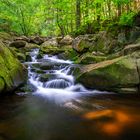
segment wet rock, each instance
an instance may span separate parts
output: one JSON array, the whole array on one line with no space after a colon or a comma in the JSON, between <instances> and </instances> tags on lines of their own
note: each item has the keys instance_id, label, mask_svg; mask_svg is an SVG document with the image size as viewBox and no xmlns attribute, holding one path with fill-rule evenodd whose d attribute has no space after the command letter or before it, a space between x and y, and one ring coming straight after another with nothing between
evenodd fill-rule
<instances>
[{"instance_id":1,"label":"wet rock","mask_svg":"<svg viewBox=\"0 0 140 140\"><path fill-rule=\"evenodd\" d=\"M42 63L43 62L39 63L32 64L33 67L43 70L51 70L54 66L54 64L44 63L46 62Z\"/></svg>"},{"instance_id":2,"label":"wet rock","mask_svg":"<svg viewBox=\"0 0 140 140\"><path fill-rule=\"evenodd\" d=\"M32 61L32 59L30 53L31 52L26 52L25 56L26 54L26 61L28 62Z\"/></svg>"},{"instance_id":3,"label":"wet rock","mask_svg":"<svg viewBox=\"0 0 140 140\"><path fill-rule=\"evenodd\" d=\"M49 74L42 74L39 79L39 81L43 82L47 82L49 80L50 76Z\"/></svg>"},{"instance_id":4,"label":"wet rock","mask_svg":"<svg viewBox=\"0 0 140 140\"><path fill-rule=\"evenodd\" d=\"M76 60L78 55L76 51L72 49L69 49L60 54L58 54L58 58L66 60L73 60L74 62L75 58Z\"/></svg>"},{"instance_id":5,"label":"wet rock","mask_svg":"<svg viewBox=\"0 0 140 140\"><path fill-rule=\"evenodd\" d=\"M17 57L19 61L20 59L20 62L25 62L26 61L26 57L25 54L21 53L17 53Z\"/></svg>"},{"instance_id":6,"label":"wet rock","mask_svg":"<svg viewBox=\"0 0 140 140\"><path fill-rule=\"evenodd\" d=\"M43 63L43 64L40 65L40 69L45 70L50 70L55 66L52 65Z\"/></svg>"}]
</instances>

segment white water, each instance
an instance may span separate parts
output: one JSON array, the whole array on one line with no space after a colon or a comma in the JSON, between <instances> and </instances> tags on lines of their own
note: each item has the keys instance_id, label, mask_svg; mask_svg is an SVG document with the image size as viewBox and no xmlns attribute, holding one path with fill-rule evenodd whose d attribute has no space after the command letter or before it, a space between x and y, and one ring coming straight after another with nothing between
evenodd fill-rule
<instances>
[{"instance_id":1,"label":"white water","mask_svg":"<svg viewBox=\"0 0 140 140\"><path fill-rule=\"evenodd\" d=\"M101 93L103 93L95 90L94 91L88 90L83 86L80 84L75 84L75 79L73 75L72 74L73 71L71 69L73 65L72 66L72 61L66 60L67 61L59 59L58 60L57 56L51 56L45 55L42 60L37 61L37 56L39 51L38 49L34 49L31 53L32 62L28 62L28 72L29 80L30 84L34 86L36 89L36 91L32 94L42 96L55 101L56 102L64 102L69 101L78 97L85 95ZM41 75L33 71L32 70L33 64L40 64L43 63L47 63L54 66L54 68L52 69L46 70L45 73L49 75L53 74L54 76L55 77L51 78L46 82L42 82L40 81L40 77Z\"/></svg>"}]
</instances>

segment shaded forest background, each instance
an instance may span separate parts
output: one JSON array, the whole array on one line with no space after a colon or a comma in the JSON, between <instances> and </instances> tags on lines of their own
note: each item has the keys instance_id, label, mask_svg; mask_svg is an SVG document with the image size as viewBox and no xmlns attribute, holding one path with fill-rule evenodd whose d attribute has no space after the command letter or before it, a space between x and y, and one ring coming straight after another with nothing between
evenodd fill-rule
<instances>
[{"instance_id":1,"label":"shaded forest background","mask_svg":"<svg viewBox=\"0 0 140 140\"><path fill-rule=\"evenodd\" d=\"M20 35L43 35L54 36L61 35L63 36L67 34L77 35L82 34L89 33L93 33L100 30L108 30L114 27L119 26L119 28L123 27L129 27L133 26L133 20L138 13L140 8L140 0L23 0L0 0L0 31L13 32Z\"/></svg>"}]
</instances>

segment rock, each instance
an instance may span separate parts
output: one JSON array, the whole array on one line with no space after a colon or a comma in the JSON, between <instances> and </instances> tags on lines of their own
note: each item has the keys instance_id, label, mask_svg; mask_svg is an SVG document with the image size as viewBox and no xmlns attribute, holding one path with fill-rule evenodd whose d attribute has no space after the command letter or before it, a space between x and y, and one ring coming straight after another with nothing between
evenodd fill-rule
<instances>
[{"instance_id":1,"label":"rock","mask_svg":"<svg viewBox=\"0 0 140 140\"><path fill-rule=\"evenodd\" d=\"M123 33L119 33L118 36L118 42L122 44L125 44L127 41L125 34L126 33L121 32Z\"/></svg>"},{"instance_id":2,"label":"rock","mask_svg":"<svg viewBox=\"0 0 140 140\"><path fill-rule=\"evenodd\" d=\"M29 43L30 41L30 39L28 37L24 36L19 36L21 37L17 37L13 40L16 41L24 41Z\"/></svg>"},{"instance_id":3,"label":"rock","mask_svg":"<svg viewBox=\"0 0 140 140\"><path fill-rule=\"evenodd\" d=\"M62 53L66 51L66 49L56 47L52 46L45 46L47 47L41 46L39 53L40 55L37 56L42 56L42 54L47 54L56 55Z\"/></svg>"},{"instance_id":4,"label":"rock","mask_svg":"<svg viewBox=\"0 0 140 140\"><path fill-rule=\"evenodd\" d=\"M36 44L31 43L27 43L24 49L26 49L28 51L29 50L30 51L32 49L40 48L40 46Z\"/></svg>"},{"instance_id":5,"label":"rock","mask_svg":"<svg viewBox=\"0 0 140 140\"><path fill-rule=\"evenodd\" d=\"M31 52L26 52L25 56L26 54L26 61L28 62L32 61L32 59L30 53Z\"/></svg>"},{"instance_id":6,"label":"rock","mask_svg":"<svg viewBox=\"0 0 140 140\"><path fill-rule=\"evenodd\" d=\"M59 43L62 45L71 45L73 41L73 38L69 35L68 35L64 37Z\"/></svg>"},{"instance_id":7,"label":"rock","mask_svg":"<svg viewBox=\"0 0 140 140\"><path fill-rule=\"evenodd\" d=\"M90 53L86 53L84 54L80 57L79 58L76 62L76 63L83 64L89 64L96 63L106 60L106 57L104 56L97 56L93 55Z\"/></svg>"},{"instance_id":8,"label":"rock","mask_svg":"<svg viewBox=\"0 0 140 140\"><path fill-rule=\"evenodd\" d=\"M140 30L134 29L130 32L130 36L129 40L131 43L135 42L139 37L140 39Z\"/></svg>"},{"instance_id":9,"label":"rock","mask_svg":"<svg viewBox=\"0 0 140 140\"><path fill-rule=\"evenodd\" d=\"M26 57L25 54L21 53L17 53L17 57L19 61L20 59L20 62L25 62L26 61Z\"/></svg>"},{"instance_id":10,"label":"rock","mask_svg":"<svg viewBox=\"0 0 140 140\"><path fill-rule=\"evenodd\" d=\"M44 63L46 62L42 63L37 63L32 65L33 67L38 68L42 70L51 70L54 66L54 64Z\"/></svg>"},{"instance_id":11,"label":"rock","mask_svg":"<svg viewBox=\"0 0 140 140\"><path fill-rule=\"evenodd\" d=\"M38 44L36 45L41 45L44 41L41 37L37 36L35 37L31 37L30 42L33 43Z\"/></svg>"},{"instance_id":12,"label":"rock","mask_svg":"<svg viewBox=\"0 0 140 140\"><path fill-rule=\"evenodd\" d=\"M49 70L53 69L54 65L46 64L44 63L40 65L40 69L43 70Z\"/></svg>"},{"instance_id":13,"label":"rock","mask_svg":"<svg viewBox=\"0 0 140 140\"><path fill-rule=\"evenodd\" d=\"M110 34L105 31L100 31L99 33L95 34L94 39L94 45L89 48L90 52L96 51L96 52L98 51L106 54L111 53L113 53L119 50L117 49L120 48L120 47L118 43L118 41L115 41L117 40L113 38L111 34Z\"/></svg>"},{"instance_id":14,"label":"rock","mask_svg":"<svg viewBox=\"0 0 140 140\"><path fill-rule=\"evenodd\" d=\"M73 60L74 61L76 59L78 55L76 51L72 49L67 49L67 50L60 54L58 54L58 58L66 60L70 59L68 60Z\"/></svg>"},{"instance_id":15,"label":"rock","mask_svg":"<svg viewBox=\"0 0 140 140\"><path fill-rule=\"evenodd\" d=\"M100 31L99 33L91 35L83 35L79 36L73 40L72 46L76 51L80 53L91 52L101 52L106 54L116 52L119 50L120 50L120 45L118 41L114 38L113 38L111 34L110 34L105 31Z\"/></svg>"},{"instance_id":16,"label":"rock","mask_svg":"<svg viewBox=\"0 0 140 140\"><path fill-rule=\"evenodd\" d=\"M86 52L90 49L89 48L93 46L93 43L88 41L88 40L87 36L80 36L76 37L73 41L72 44L73 49L80 53Z\"/></svg>"},{"instance_id":17,"label":"rock","mask_svg":"<svg viewBox=\"0 0 140 140\"><path fill-rule=\"evenodd\" d=\"M39 81L43 82L47 82L49 80L50 76L51 75L46 74L42 74L39 79Z\"/></svg>"},{"instance_id":18,"label":"rock","mask_svg":"<svg viewBox=\"0 0 140 140\"><path fill-rule=\"evenodd\" d=\"M55 38L51 38L53 39L49 39L49 40L44 42L41 46L42 47L57 47L58 45L57 39Z\"/></svg>"},{"instance_id":19,"label":"rock","mask_svg":"<svg viewBox=\"0 0 140 140\"><path fill-rule=\"evenodd\" d=\"M27 72L25 68L23 66L15 57L8 48L9 47L6 47L1 41L0 43L0 93L13 91L16 88L25 82L27 76Z\"/></svg>"},{"instance_id":20,"label":"rock","mask_svg":"<svg viewBox=\"0 0 140 140\"><path fill-rule=\"evenodd\" d=\"M122 50L122 54L125 55L131 54L136 51L140 51L140 43L136 44L132 44L128 45Z\"/></svg>"},{"instance_id":21,"label":"rock","mask_svg":"<svg viewBox=\"0 0 140 140\"><path fill-rule=\"evenodd\" d=\"M9 48L10 47L22 48L25 47L27 42L20 40L21 41L17 40L19 41L14 41L9 44Z\"/></svg>"},{"instance_id":22,"label":"rock","mask_svg":"<svg viewBox=\"0 0 140 140\"><path fill-rule=\"evenodd\" d=\"M77 77L77 81L80 82L89 88L94 88L100 90L104 90L120 92L120 93L124 91L120 90L126 88L133 89L137 89L140 83L138 68L136 62L137 61L129 56L124 56L126 57L122 57L111 60L109 60L95 64L87 65L82 67L81 70L81 71Z\"/></svg>"},{"instance_id":23,"label":"rock","mask_svg":"<svg viewBox=\"0 0 140 140\"><path fill-rule=\"evenodd\" d=\"M56 36L56 39L58 43L58 45L63 38L62 36L58 36L57 38Z\"/></svg>"}]
</instances>

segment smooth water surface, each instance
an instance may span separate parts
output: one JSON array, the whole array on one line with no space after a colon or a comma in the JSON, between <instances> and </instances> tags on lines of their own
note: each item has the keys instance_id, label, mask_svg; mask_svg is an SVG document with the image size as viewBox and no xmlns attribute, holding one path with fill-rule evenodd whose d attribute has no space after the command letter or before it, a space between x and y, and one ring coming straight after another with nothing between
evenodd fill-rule
<instances>
[{"instance_id":1,"label":"smooth water surface","mask_svg":"<svg viewBox=\"0 0 140 140\"><path fill-rule=\"evenodd\" d=\"M9 97L5 97L2 99L0 99L0 140L62 140L116 140L135 140L139 139L140 135L140 100L140 96L122 96L114 95L97 95L93 97L85 97L70 101L59 105L54 102L48 100L41 97L29 95L20 96L16 95Z\"/></svg>"}]
</instances>

